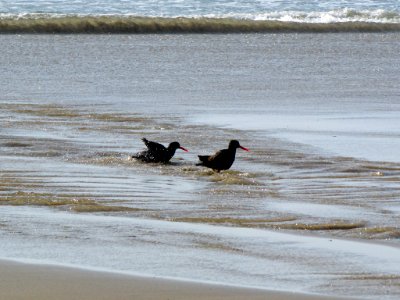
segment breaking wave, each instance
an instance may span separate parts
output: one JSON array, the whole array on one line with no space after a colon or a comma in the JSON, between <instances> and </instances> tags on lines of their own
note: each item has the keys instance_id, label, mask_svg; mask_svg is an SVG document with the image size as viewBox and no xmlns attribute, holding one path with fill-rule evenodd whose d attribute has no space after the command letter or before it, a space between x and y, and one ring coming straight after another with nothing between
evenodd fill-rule
<instances>
[{"instance_id":1,"label":"breaking wave","mask_svg":"<svg viewBox=\"0 0 400 300\"><path fill-rule=\"evenodd\" d=\"M398 14L391 17L392 22L374 21L368 18L363 18L354 12L355 17L328 22L326 17L324 22L321 16L312 18L312 15L290 14L274 18L260 18L255 19L227 17L200 17L196 18L186 17L167 18L163 17L142 17L121 15L113 16L107 16L51 15L36 14L24 15L0 15L0 33L121 33L264 33L299 32L381 32L400 31L400 18Z\"/></svg>"}]
</instances>

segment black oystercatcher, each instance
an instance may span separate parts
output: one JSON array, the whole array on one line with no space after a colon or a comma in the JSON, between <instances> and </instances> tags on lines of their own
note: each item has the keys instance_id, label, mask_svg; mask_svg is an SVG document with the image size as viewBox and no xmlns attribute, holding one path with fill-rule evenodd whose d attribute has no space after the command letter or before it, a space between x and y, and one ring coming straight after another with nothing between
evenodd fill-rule
<instances>
[{"instance_id":1,"label":"black oystercatcher","mask_svg":"<svg viewBox=\"0 0 400 300\"><path fill-rule=\"evenodd\" d=\"M199 166L204 166L212 169L218 172L229 169L232 165L235 159L236 149L240 148L246 151L250 150L241 146L237 140L231 140L229 144L228 149L224 149L217 152L211 156L198 156L201 162L202 163L195 164Z\"/></svg>"},{"instance_id":2,"label":"black oystercatcher","mask_svg":"<svg viewBox=\"0 0 400 300\"><path fill-rule=\"evenodd\" d=\"M145 162L163 163L167 163L174 155L177 148L181 149L188 153L188 150L180 146L179 142L171 142L167 148L161 144L156 142L150 141L143 137L142 140L148 149L138 153L132 156L132 158L135 158Z\"/></svg>"}]
</instances>

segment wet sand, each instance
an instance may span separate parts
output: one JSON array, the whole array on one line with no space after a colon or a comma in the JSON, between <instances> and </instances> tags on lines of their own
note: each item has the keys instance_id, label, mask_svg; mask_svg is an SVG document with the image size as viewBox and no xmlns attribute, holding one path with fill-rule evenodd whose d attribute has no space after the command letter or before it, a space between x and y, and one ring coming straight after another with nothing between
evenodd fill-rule
<instances>
[{"instance_id":1,"label":"wet sand","mask_svg":"<svg viewBox=\"0 0 400 300\"><path fill-rule=\"evenodd\" d=\"M26 299L56 299L61 300L84 299L89 300L112 299L116 300L129 299L143 300L148 299L225 299L265 299L274 300L295 299L299 300L306 299L346 299L314 295L271 291L200 283L179 281L166 279L133 276L127 275L70 268L69 267L27 264L11 261L0 260L0 298L9 300Z\"/></svg>"}]
</instances>

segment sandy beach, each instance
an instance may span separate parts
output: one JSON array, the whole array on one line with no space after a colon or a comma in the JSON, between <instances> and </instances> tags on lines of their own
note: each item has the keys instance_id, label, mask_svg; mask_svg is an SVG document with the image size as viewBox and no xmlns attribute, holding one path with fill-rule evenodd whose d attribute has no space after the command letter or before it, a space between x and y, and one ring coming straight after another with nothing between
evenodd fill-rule
<instances>
[{"instance_id":1,"label":"sandy beach","mask_svg":"<svg viewBox=\"0 0 400 300\"><path fill-rule=\"evenodd\" d=\"M71 268L69 267L27 264L2 260L0 264L1 271L0 278L0 298L9 300L28 299L57 299L61 300L84 299L90 300L111 299L117 300L130 299L194 299L265 299L274 300L295 299L299 300L306 299L346 299L314 295L271 291L188 282L165 279L141 277Z\"/></svg>"}]
</instances>

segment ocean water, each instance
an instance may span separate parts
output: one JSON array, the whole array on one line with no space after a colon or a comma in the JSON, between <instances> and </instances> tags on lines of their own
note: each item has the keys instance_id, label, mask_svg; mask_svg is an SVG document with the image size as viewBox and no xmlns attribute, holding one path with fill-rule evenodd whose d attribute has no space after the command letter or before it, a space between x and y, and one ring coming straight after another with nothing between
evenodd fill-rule
<instances>
[{"instance_id":1,"label":"ocean water","mask_svg":"<svg viewBox=\"0 0 400 300\"><path fill-rule=\"evenodd\" d=\"M259 1L237 0L200 1L196 0L167 0L162 2L156 1L126 1L122 0L112 1L107 0L97 1L84 1L80 0L70 1L55 0L49 1L18 1L3 0L0 7L0 13L6 15L43 14L105 15L128 15L158 17L213 17L222 18L226 17L256 19L270 19L286 21L330 22L347 20L360 21L390 21L399 22L400 3L395 0L373 1L287 1L263 0Z\"/></svg>"},{"instance_id":2,"label":"ocean water","mask_svg":"<svg viewBox=\"0 0 400 300\"><path fill-rule=\"evenodd\" d=\"M216 1L156 1L68 1L2 1L0 5L0 28L4 34L0 35L0 227L0 257L38 263L62 264L118 272L321 294L353 296L369 299L397 299L400 295L399 225L400 209L400 122L399 81L400 60L399 1L336 2L290 1ZM178 150L170 164L145 164L129 159L130 155L143 149L142 136L165 144L177 140L189 153ZM239 151L231 170L219 173L196 166L197 155L209 154L226 147L230 139L238 139L250 152ZM224 32L220 25L233 21L226 26L239 34L193 34L189 32ZM173 34L161 34L160 24L166 25ZM153 32L149 34L123 34L127 28L134 32ZM75 34L89 32L117 32L121 34ZM243 33L246 26L260 33ZM60 32L71 34L21 34ZM263 19L264 30L255 30ZM137 25L142 18L149 23ZM287 33L279 32L288 25Z\"/></svg>"},{"instance_id":3,"label":"ocean water","mask_svg":"<svg viewBox=\"0 0 400 300\"><path fill-rule=\"evenodd\" d=\"M213 32L215 33L238 32L326 32L363 31L367 32L400 31L400 5L397 0L385 1L276 1L272 0L250 1L236 1L228 0L208 1L188 0L146 1L107 1L61 1L57 0L49 1L15 1L5 0L0 3L0 32L7 33L141 33Z\"/></svg>"}]
</instances>

